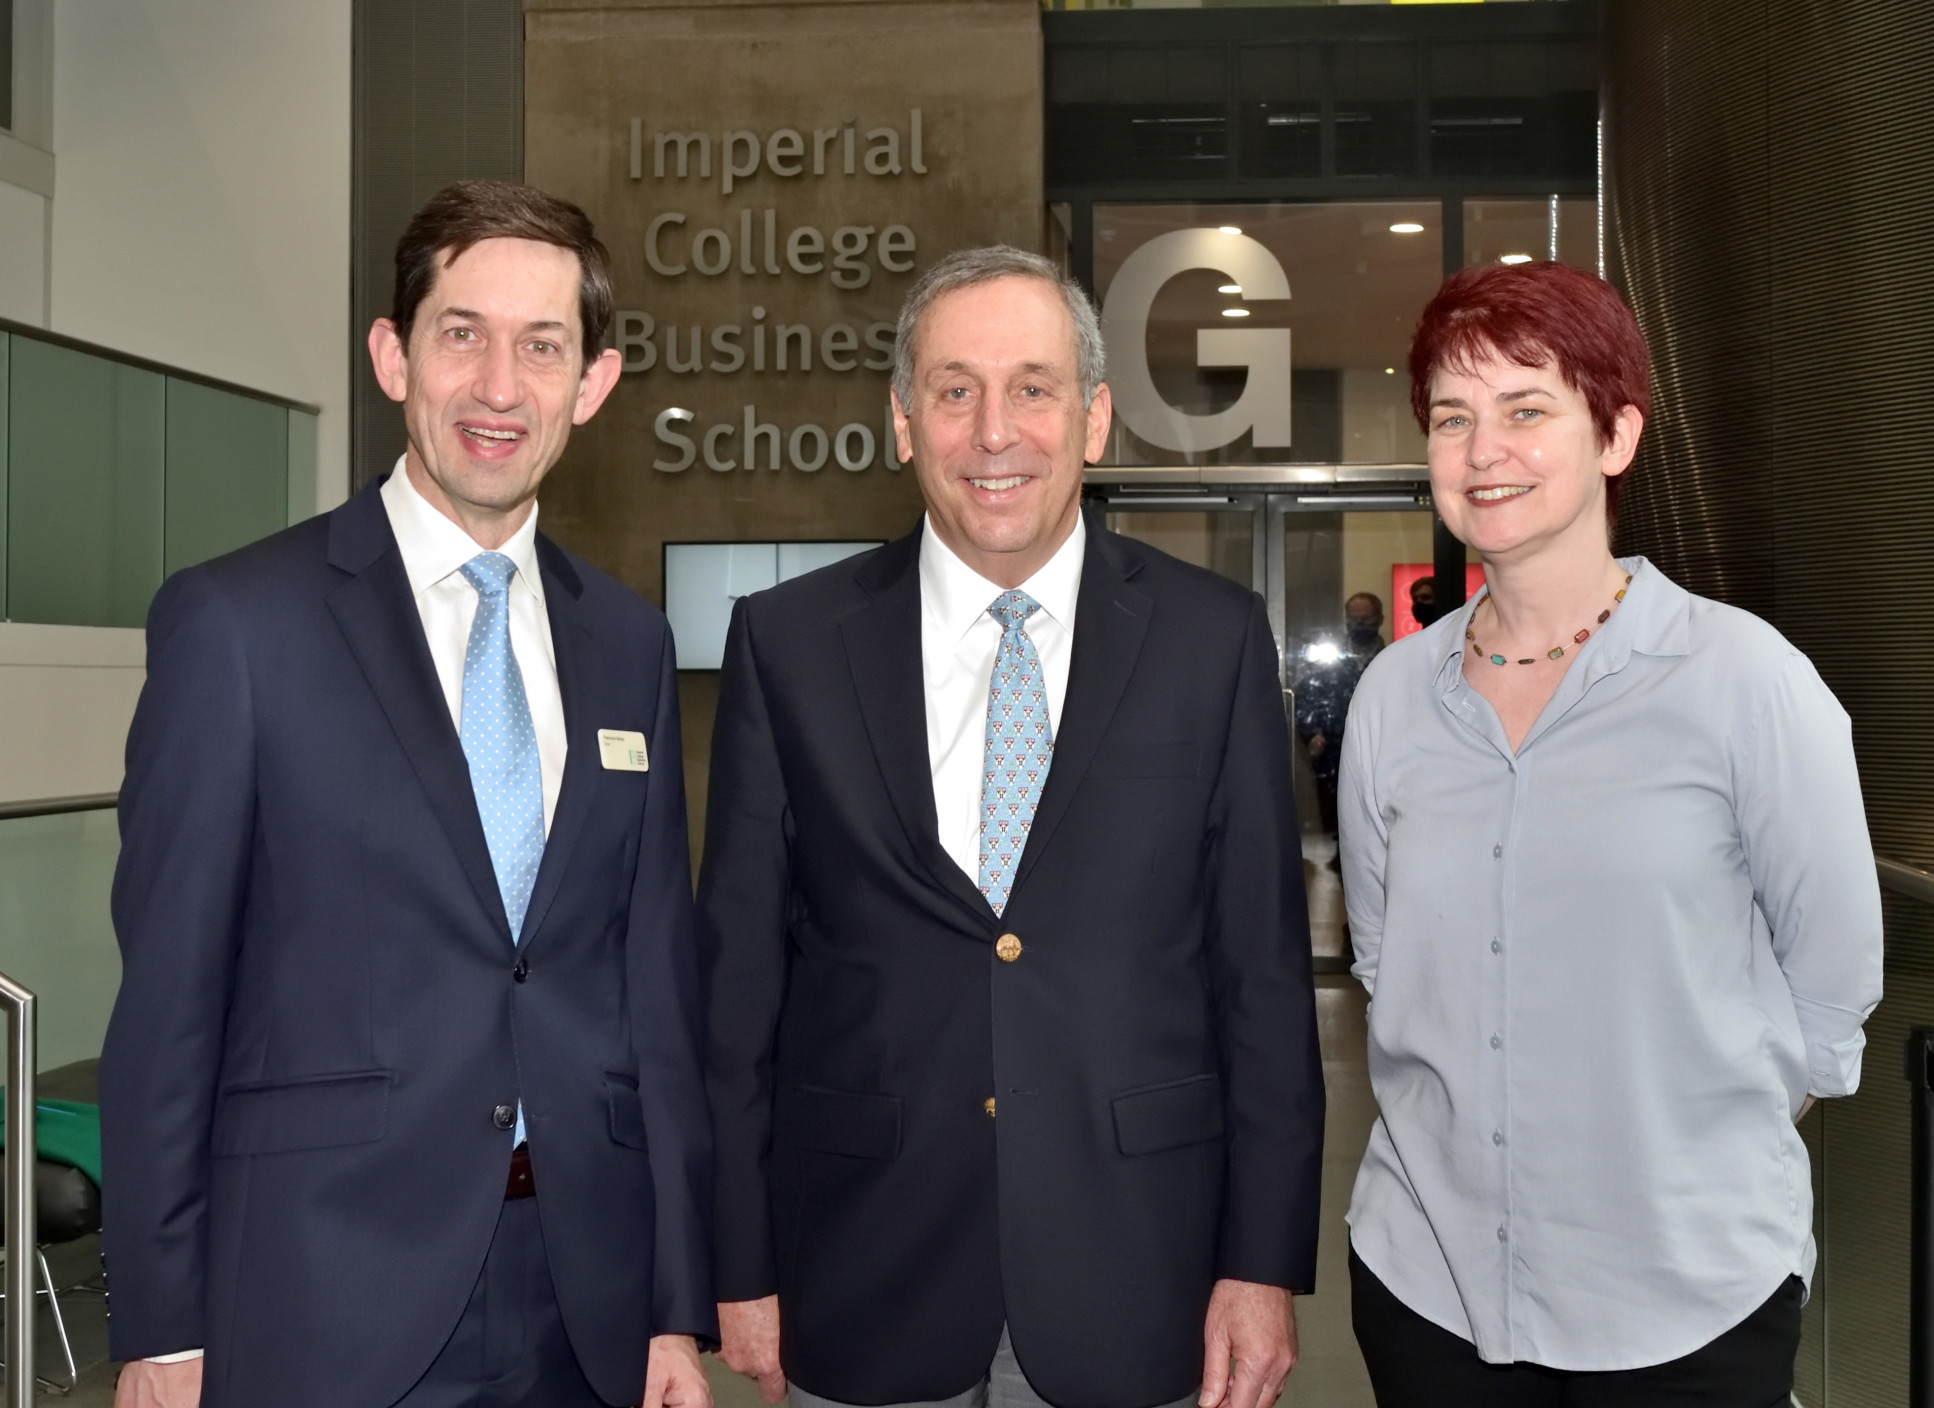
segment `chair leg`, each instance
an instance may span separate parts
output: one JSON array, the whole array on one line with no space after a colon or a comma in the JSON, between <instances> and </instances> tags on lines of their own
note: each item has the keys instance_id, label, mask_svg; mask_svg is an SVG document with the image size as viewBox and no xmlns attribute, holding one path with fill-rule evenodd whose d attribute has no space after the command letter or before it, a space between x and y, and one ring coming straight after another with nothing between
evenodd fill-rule
<instances>
[{"instance_id":1,"label":"chair leg","mask_svg":"<svg viewBox=\"0 0 1934 1408\"><path fill-rule=\"evenodd\" d=\"M40 1248L36 1247L35 1252L44 1293L48 1300L65 1362L67 1374L67 1385L63 1392L69 1391L78 1384L78 1374L69 1337L46 1259Z\"/></svg>"}]
</instances>

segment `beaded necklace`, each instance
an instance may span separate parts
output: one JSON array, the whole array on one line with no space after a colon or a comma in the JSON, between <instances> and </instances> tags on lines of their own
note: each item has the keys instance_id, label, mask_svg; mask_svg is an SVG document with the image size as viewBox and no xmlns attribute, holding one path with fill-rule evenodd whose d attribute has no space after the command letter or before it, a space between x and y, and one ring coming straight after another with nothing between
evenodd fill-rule
<instances>
[{"instance_id":1,"label":"beaded necklace","mask_svg":"<svg viewBox=\"0 0 1934 1408\"><path fill-rule=\"evenodd\" d=\"M1594 625L1603 625L1619 603L1623 601L1632 579L1631 573L1625 576L1625 585L1615 594L1613 605L1600 613ZM1572 645L1581 645L1589 638L1592 628L1583 628L1572 637ZM1468 626L1464 638L1477 653L1486 654ZM1558 660L1564 656L1567 647L1559 646L1549 650L1543 658L1547 660ZM1492 665L1503 666L1510 662L1503 656L1489 653L1487 657ZM1535 657L1520 659L1516 663L1520 665L1532 665L1539 662Z\"/></svg>"}]
</instances>

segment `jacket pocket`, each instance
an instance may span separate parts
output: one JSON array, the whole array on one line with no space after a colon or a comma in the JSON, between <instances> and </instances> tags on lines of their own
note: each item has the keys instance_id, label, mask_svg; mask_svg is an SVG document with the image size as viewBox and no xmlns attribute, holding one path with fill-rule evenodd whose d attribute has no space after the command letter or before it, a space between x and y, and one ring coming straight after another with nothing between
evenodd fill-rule
<instances>
[{"instance_id":1,"label":"jacket pocket","mask_svg":"<svg viewBox=\"0 0 1934 1408\"><path fill-rule=\"evenodd\" d=\"M1088 776L1129 778L1192 777L1198 772L1200 747L1193 743L1113 743L1097 749L1088 769Z\"/></svg>"},{"instance_id":2,"label":"jacket pocket","mask_svg":"<svg viewBox=\"0 0 1934 1408\"><path fill-rule=\"evenodd\" d=\"M219 1096L213 1125L212 1152L215 1157L258 1155L376 1142L385 1136L393 1073L386 1070L336 1074L282 1082L259 1082L230 1087Z\"/></svg>"},{"instance_id":3,"label":"jacket pocket","mask_svg":"<svg viewBox=\"0 0 1934 1408\"><path fill-rule=\"evenodd\" d=\"M1219 1075L1212 1073L1124 1092L1112 1101L1118 1148L1124 1156L1137 1156L1220 1138L1224 1131L1224 1114Z\"/></svg>"},{"instance_id":4,"label":"jacket pocket","mask_svg":"<svg viewBox=\"0 0 1934 1408\"><path fill-rule=\"evenodd\" d=\"M621 1146L642 1150L648 1149L646 1128L636 1079L628 1075L607 1071L604 1075L608 1111L609 1131L612 1141Z\"/></svg>"},{"instance_id":5,"label":"jacket pocket","mask_svg":"<svg viewBox=\"0 0 1934 1408\"><path fill-rule=\"evenodd\" d=\"M775 1107L774 1142L794 1149L886 1161L896 1159L901 1144L904 1101L892 1096L840 1091L817 1087L797 1086L780 1091Z\"/></svg>"}]
</instances>

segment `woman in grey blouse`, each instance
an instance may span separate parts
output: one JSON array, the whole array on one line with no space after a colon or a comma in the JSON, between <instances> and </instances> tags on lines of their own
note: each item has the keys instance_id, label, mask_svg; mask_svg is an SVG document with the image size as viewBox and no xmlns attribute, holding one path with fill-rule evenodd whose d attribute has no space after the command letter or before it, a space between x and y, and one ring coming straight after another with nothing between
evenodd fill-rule
<instances>
[{"instance_id":1,"label":"woman in grey blouse","mask_svg":"<svg viewBox=\"0 0 1934 1408\"><path fill-rule=\"evenodd\" d=\"M1382 1408L1537 1405L1785 1404L1813 1247L1808 1156L1793 1124L1813 1098L1850 1094L1859 1079L1863 1022L1881 995L1881 908L1845 714L1804 656L1755 616L1687 593L1642 558L1614 559L1607 546L1617 487L1633 456L1648 408L1646 348L1630 312L1604 282L1554 263L1469 269L1450 278L1425 311L1408 363L1439 513L1486 567L1487 593L1382 653L1364 672L1345 731L1340 801L1343 869L1357 975L1370 993L1370 1072L1381 1112L1355 1185L1350 1214L1356 1328Z\"/></svg>"}]
</instances>

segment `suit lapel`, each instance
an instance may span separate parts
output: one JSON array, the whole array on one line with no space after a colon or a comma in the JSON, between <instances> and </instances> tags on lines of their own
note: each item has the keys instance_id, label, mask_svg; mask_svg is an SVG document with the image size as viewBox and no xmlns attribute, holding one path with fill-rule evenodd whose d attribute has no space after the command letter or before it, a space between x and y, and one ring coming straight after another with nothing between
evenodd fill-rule
<instances>
[{"instance_id":1,"label":"suit lapel","mask_svg":"<svg viewBox=\"0 0 1934 1408\"><path fill-rule=\"evenodd\" d=\"M891 802L916 855L940 887L985 927L993 914L975 885L940 845L925 718L918 560L921 531L891 544L861 567L856 580L872 599L840 623L859 707Z\"/></svg>"},{"instance_id":2,"label":"suit lapel","mask_svg":"<svg viewBox=\"0 0 1934 1408\"><path fill-rule=\"evenodd\" d=\"M1068 686L1050 768L1010 894L1019 890L1065 814L1109 726L1139 657L1153 607L1149 597L1131 584L1135 569L1125 561L1117 538L1090 517L1078 598Z\"/></svg>"},{"instance_id":3,"label":"suit lapel","mask_svg":"<svg viewBox=\"0 0 1934 1408\"><path fill-rule=\"evenodd\" d=\"M378 480L337 511L331 523L330 562L351 575L326 601L428 798L475 893L508 944L509 928L461 744L448 710L398 548L378 492Z\"/></svg>"},{"instance_id":4,"label":"suit lapel","mask_svg":"<svg viewBox=\"0 0 1934 1408\"><path fill-rule=\"evenodd\" d=\"M537 547L569 746L559 796L518 945L525 947L540 930L545 916L558 891L562 875L591 808L602 763L596 744L596 718L604 700L602 673L598 667L594 636L585 620L581 605L582 583L561 550L540 534Z\"/></svg>"}]
</instances>

